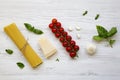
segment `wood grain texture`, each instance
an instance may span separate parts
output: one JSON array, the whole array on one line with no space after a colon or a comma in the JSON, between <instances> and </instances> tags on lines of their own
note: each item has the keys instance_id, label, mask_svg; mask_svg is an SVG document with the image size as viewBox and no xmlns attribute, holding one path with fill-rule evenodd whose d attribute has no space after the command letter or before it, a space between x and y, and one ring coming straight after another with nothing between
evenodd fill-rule
<instances>
[{"instance_id":1,"label":"wood grain texture","mask_svg":"<svg viewBox=\"0 0 120 80\"><path fill-rule=\"evenodd\" d=\"M120 4L119 6L120 0L0 0L0 80L120 80L120 35L120 9ZM25 39L29 38L29 41L28 41L33 48L42 58L44 62L44 63L37 68L36 69L32 69L21 53L17 48L10 38L7 36L3 30L3 27L13 22L14 22L18 25L18 27L24 35L27 38ZM49 30L48 25L53 17L56 17L62 24L66 31L69 26L70 26L74 28L73 32L70 32L70 33L80 47L81 49L79 52L79 57L77 60L73 60L69 57L67 52L65 50L61 45L61 44L54 36ZM113 47L114 48L107 47L105 42L99 43L97 43L92 40L92 36L96 34L97 34L95 26L99 24L104 26L108 29L109 29L114 26L116 26L118 30L118 33L113 38L117 40ZM39 50L39 46L38 41L41 36L46 36L56 47L58 51L56 55L55 55L49 59L45 59L43 55L41 50ZM26 30L23 24L25 22L27 22L32 24L37 28L39 28L44 31L45 35L35 35ZM97 52L94 56L90 56L86 54L85 48L87 43L88 43L91 42L97 45ZM24 63L26 67L22 70L17 67L16 62L17 62L20 61ZM9 48L14 50L14 54L10 55L6 54L4 50L7 48ZM75 26L79 26L81 27L81 31L79 31L79 32L75 30ZM93 20L96 15L96 14L100 14L100 18L97 20ZM86 10L88 10L88 14L86 16L82 16L82 13ZM76 37L76 33L78 33L81 35L81 39L77 39ZM59 58L59 62L55 61L58 57Z\"/></svg>"}]
</instances>

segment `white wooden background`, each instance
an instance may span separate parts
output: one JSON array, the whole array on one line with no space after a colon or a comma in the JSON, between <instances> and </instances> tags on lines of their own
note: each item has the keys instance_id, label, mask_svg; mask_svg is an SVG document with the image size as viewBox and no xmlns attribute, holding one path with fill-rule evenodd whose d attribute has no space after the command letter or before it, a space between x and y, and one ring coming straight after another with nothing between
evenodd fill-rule
<instances>
[{"instance_id":1,"label":"white wooden background","mask_svg":"<svg viewBox=\"0 0 120 80\"><path fill-rule=\"evenodd\" d=\"M0 0L0 80L120 80L120 26L120 0ZM35 69L31 68L31 67L20 52L12 41L5 33L3 30L3 27L11 23L15 22L19 28L26 38L29 38L29 42L34 49L37 53L43 59L44 63L37 68ZM67 52L65 50L61 45L59 41L55 38L49 29L48 26L52 18L56 17L62 24L66 31L69 26L70 26L74 28L73 32L68 33L71 34L81 49L79 52L79 58L75 60L73 60L69 57ZM25 28L23 24L25 22L27 22L32 24L37 28L39 28L43 30L45 34L43 35L45 36L55 45L58 51L56 55L53 56L49 59L45 59L42 53L39 49L38 41L39 39L42 35L35 35L32 33L28 32ZM97 43L92 40L92 36L96 34L97 34L95 26L98 25L102 25L109 29L114 26L116 26L118 30L118 33L113 38L117 40L113 48L106 46L107 42ZM90 56L86 53L85 48L86 44L88 43L91 42L97 45L97 51L95 55L94 56ZM5 53L5 48L9 48L14 50L14 54L13 55L9 55ZM15 63L20 61L25 64L25 68L21 70ZM98 20L94 20L94 18L96 14L100 14L100 18ZM77 32L74 27L77 26L81 27L81 31ZM86 16L82 16L82 13L86 10L88 10L88 14ZM78 33L81 35L81 39L78 40L76 37L76 33ZM56 61L57 58L59 58L59 62Z\"/></svg>"}]
</instances>

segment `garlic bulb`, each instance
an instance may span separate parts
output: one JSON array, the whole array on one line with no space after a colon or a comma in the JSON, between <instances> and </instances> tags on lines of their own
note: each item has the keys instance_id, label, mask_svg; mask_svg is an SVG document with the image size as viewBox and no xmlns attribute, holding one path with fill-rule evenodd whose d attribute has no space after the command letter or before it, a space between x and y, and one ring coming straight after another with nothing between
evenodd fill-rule
<instances>
[{"instance_id":1,"label":"garlic bulb","mask_svg":"<svg viewBox=\"0 0 120 80\"><path fill-rule=\"evenodd\" d=\"M86 49L89 55L93 55L96 51L96 45L92 44L88 44L86 47Z\"/></svg>"}]
</instances>

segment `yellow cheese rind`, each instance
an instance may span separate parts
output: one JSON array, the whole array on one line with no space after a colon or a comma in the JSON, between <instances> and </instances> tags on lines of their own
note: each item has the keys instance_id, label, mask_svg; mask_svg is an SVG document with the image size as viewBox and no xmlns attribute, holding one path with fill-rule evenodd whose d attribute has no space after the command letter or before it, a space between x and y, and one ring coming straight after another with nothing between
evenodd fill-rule
<instances>
[{"instance_id":1,"label":"yellow cheese rind","mask_svg":"<svg viewBox=\"0 0 120 80\"><path fill-rule=\"evenodd\" d=\"M45 57L48 58L56 53L58 51L56 49L47 38L43 37L41 39L40 37L39 43Z\"/></svg>"},{"instance_id":2,"label":"yellow cheese rind","mask_svg":"<svg viewBox=\"0 0 120 80\"><path fill-rule=\"evenodd\" d=\"M36 53L29 44L24 37L17 27L15 23L13 23L9 25L5 27L4 26L4 30L7 34L13 41L19 49L23 54L33 68L34 68L41 64L42 62L42 60Z\"/></svg>"}]
</instances>

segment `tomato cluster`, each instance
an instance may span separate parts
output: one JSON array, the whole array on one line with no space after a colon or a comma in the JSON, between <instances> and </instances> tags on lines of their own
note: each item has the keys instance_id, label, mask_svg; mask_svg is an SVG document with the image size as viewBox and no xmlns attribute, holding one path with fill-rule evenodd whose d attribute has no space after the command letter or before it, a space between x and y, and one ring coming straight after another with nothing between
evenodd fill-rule
<instances>
[{"instance_id":1,"label":"tomato cluster","mask_svg":"<svg viewBox=\"0 0 120 80\"><path fill-rule=\"evenodd\" d=\"M59 38L60 42L62 43L63 47L65 47L67 52L69 52L70 57L74 58L77 54L75 53L79 50L79 46L75 44L77 43L73 40L72 41L72 37L69 35L68 34L61 25L61 23L57 21L58 20L54 18L53 20L52 18L52 21L49 25L49 27L53 33L54 33L57 38Z\"/></svg>"}]
</instances>

